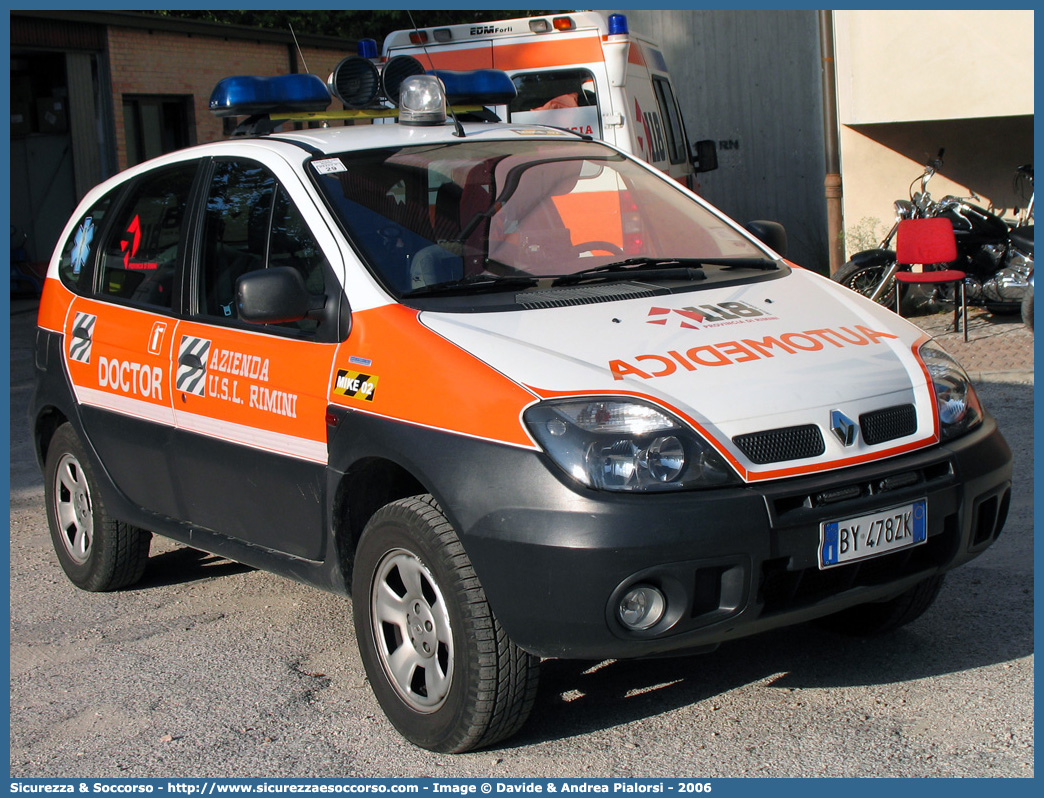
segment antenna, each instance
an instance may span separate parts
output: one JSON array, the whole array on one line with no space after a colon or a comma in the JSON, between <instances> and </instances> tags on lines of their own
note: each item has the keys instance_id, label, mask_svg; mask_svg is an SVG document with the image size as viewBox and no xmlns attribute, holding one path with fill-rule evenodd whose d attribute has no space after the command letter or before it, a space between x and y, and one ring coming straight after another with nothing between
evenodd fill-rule
<instances>
[{"instance_id":1,"label":"antenna","mask_svg":"<svg viewBox=\"0 0 1044 798\"><path fill-rule=\"evenodd\" d=\"M465 132L461 123L449 102L447 101L446 105L448 113L454 124L454 135L461 138L465 137ZM429 68L433 71L435 70L434 63L429 53L425 42L421 39L420 43L423 51L429 62ZM411 26L419 35L419 28L415 22L411 11L407 9L406 12L409 18Z\"/></svg>"},{"instance_id":2,"label":"antenna","mask_svg":"<svg viewBox=\"0 0 1044 798\"><path fill-rule=\"evenodd\" d=\"M288 20L288 26L290 30L294 43L303 66L306 73L310 71L308 67L294 30L292 24Z\"/></svg>"}]
</instances>

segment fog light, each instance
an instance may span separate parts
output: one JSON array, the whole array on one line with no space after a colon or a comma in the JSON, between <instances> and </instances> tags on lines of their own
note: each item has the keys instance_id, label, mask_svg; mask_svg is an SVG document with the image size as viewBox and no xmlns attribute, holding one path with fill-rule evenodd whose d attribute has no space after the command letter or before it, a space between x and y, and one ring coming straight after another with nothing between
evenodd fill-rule
<instances>
[{"instance_id":1,"label":"fog light","mask_svg":"<svg viewBox=\"0 0 1044 798\"><path fill-rule=\"evenodd\" d=\"M627 628L640 631L649 629L661 620L664 615L666 607L666 599L660 590L650 585L638 585L629 589L622 597L618 609L618 616L620 620Z\"/></svg>"}]
</instances>

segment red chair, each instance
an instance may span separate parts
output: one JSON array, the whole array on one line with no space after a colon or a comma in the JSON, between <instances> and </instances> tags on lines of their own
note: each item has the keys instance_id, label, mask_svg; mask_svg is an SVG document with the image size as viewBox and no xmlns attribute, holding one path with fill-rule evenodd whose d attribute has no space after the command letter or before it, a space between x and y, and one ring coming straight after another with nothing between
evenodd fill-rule
<instances>
[{"instance_id":1,"label":"red chair","mask_svg":"<svg viewBox=\"0 0 1044 798\"><path fill-rule=\"evenodd\" d=\"M896 312L901 316L901 288L903 284L929 284L954 283L955 292L954 315L954 332L959 330L959 320L963 322L964 341L968 340L965 284L966 272L954 269L912 271L912 267L951 263L957 259L956 241L951 222L943 218L903 220L899 222L896 238L896 256L900 268L896 273ZM911 266L911 271L903 270L902 266Z\"/></svg>"}]
</instances>

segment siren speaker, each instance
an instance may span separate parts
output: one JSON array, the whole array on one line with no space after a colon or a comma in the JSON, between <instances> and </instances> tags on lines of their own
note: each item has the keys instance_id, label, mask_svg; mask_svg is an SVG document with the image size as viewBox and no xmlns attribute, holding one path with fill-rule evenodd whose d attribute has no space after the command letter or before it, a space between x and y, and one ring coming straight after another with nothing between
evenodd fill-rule
<instances>
[{"instance_id":1,"label":"siren speaker","mask_svg":"<svg viewBox=\"0 0 1044 798\"><path fill-rule=\"evenodd\" d=\"M425 69L419 61L411 56L401 55L391 58L384 67L381 77L382 90L385 97L394 104L398 106L401 85L409 77L425 74Z\"/></svg>"},{"instance_id":2,"label":"siren speaker","mask_svg":"<svg viewBox=\"0 0 1044 798\"><path fill-rule=\"evenodd\" d=\"M370 60L357 56L349 56L341 61L334 69L329 79L329 91L350 108L362 108L372 105L378 96L381 82L379 70Z\"/></svg>"}]
</instances>

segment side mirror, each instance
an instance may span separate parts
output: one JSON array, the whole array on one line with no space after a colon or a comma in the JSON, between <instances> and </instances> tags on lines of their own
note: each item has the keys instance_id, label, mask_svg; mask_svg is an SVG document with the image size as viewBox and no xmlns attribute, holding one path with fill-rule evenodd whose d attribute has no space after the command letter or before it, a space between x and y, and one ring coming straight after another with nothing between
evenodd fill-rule
<instances>
[{"instance_id":1,"label":"side mirror","mask_svg":"<svg viewBox=\"0 0 1044 798\"><path fill-rule=\"evenodd\" d=\"M300 273L291 267L281 266L249 272L238 279L236 285L236 303L239 318L250 323L265 324L292 322L302 320L310 315L312 301Z\"/></svg>"},{"instance_id":2,"label":"side mirror","mask_svg":"<svg viewBox=\"0 0 1044 798\"><path fill-rule=\"evenodd\" d=\"M718 168L718 164L715 141L711 140L703 140L693 143L693 163L697 173L712 171Z\"/></svg>"},{"instance_id":3,"label":"side mirror","mask_svg":"<svg viewBox=\"0 0 1044 798\"><path fill-rule=\"evenodd\" d=\"M757 220L749 222L745 227L745 229L784 258L787 253L787 234L782 224L772 221Z\"/></svg>"}]
</instances>

